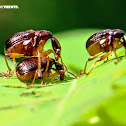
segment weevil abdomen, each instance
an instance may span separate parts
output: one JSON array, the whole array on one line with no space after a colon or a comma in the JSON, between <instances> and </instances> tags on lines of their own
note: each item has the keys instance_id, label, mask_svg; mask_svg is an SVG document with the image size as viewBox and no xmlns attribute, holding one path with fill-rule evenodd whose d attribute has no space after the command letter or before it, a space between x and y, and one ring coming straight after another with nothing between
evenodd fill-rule
<instances>
[{"instance_id":1,"label":"weevil abdomen","mask_svg":"<svg viewBox=\"0 0 126 126\"><path fill-rule=\"evenodd\" d=\"M30 58L27 58L23 60L19 63L18 64L16 68L16 74L19 80L24 81L26 81L34 78L36 72L38 68L38 57L34 57ZM47 63L47 60L45 59L41 59L41 71L42 75L44 71L45 71ZM49 61L50 59L49 66L49 67L52 66L52 65L54 61L54 59L50 58ZM37 75L36 79L38 77Z\"/></svg>"},{"instance_id":2,"label":"weevil abdomen","mask_svg":"<svg viewBox=\"0 0 126 126\"><path fill-rule=\"evenodd\" d=\"M87 50L91 56L93 56L101 52L107 52L111 51L116 48L117 49L123 46L123 44L120 45L118 44L121 38L121 36L122 38L124 34L123 30L118 29L110 30L112 29L107 29L102 31L101 31L94 34L90 37L89 38L86 43L86 46Z\"/></svg>"}]
</instances>

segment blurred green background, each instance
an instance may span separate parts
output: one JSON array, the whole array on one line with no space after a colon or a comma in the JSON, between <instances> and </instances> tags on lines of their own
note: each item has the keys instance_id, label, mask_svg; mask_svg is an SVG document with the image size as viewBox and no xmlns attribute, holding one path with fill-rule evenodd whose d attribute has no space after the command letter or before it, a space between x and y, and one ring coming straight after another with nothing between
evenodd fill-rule
<instances>
[{"instance_id":1,"label":"blurred green background","mask_svg":"<svg viewBox=\"0 0 126 126\"><path fill-rule=\"evenodd\" d=\"M88 28L99 28L103 29L110 28L119 28L124 30L125 31L126 30L126 26L125 24L126 20L125 11L126 1L124 0L79 0L75 1L71 0L32 0L28 1L24 0L0 0L0 5L18 5L20 9L0 9L0 54L4 54L4 45L6 40L12 35L17 32L22 31L29 30L27 29L41 30L46 29L44 30L49 30L53 33L60 32L73 29Z\"/></svg>"},{"instance_id":2,"label":"blurred green background","mask_svg":"<svg viewBox=\"0 0 126 126\"><path fill-rule=\"evenodd\" d=\"M126 89L125 85L126 79L126 71L125 64L126 58L116 66L114 62L110 61L94 69L90 75L86 77L84 76L77 80L68 80L68 77L65 81L56 83L52 86L48 86L45 88L32 88L28 90L20 87L25 87L25 85L16 78L16 76L6 79L0 78L1 83L0 88L1 88L0 99L0 110L1 120L0 124L11 125L15 126L24 124L28 126L29 122L31 126L39 124L40 122L44 124L58 124L54 126L63 125L67 123L73 123L73 126L81 126L85 124L85 126L91 122L87 122L94 117L98 117L94 119L100 119L100 121L95 125L95 123L89 124L94 126L116 126L126 126L126 113L125 109L126 99L125 101L126 93ZM56 38L60 41L63 46L62 47L64 63L67 65L70 70L74 70L76 73L83 69L84 63L89 55L84 47L85 42L89 36L95 32L99 29L115 28L119 28L126 31L126 27L125 22L126 22L125 11L126 1L122 0L79 0L75 1L71 0L32 0L28 1L24 0L0 0L0 5L18 5L20 9L0 9L0 54L4 55L4 48L6 40L12 35L17 32L28 30L28 29L41 30L45 29L50 31L57 36ZM5 62L0 55L1 60L0 61L1 66L0 71L6 71ZM121 51L120 56L124 55L124 50L122 47L122 53ZM24 96L21 94L30 94L29 96ZM13 66L12 62L9 62L10 66ZM61 34L65 31L69 31L63 34ZM79 30L71 31L75 29ZM119 125L116 125L118 121Z\"/></svg>"}]
</instances>

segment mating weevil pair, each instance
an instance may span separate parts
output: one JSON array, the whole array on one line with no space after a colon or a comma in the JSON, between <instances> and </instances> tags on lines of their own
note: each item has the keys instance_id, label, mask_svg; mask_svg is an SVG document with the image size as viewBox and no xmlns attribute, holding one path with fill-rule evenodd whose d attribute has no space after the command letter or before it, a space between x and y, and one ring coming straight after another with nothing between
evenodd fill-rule
<instances>
[{"instance_id":1,"label":"mating weevil pair","mask_svg":"<svg viewBox=\"0 0 126 126\"><path fill-rule=\"evenodd\" d=\"M16 73L18 78L22 81L26 81L30 79L33 79L32 84L33 84L36 78L41 77L43 84L43 78L49 76L53 83L53 79L52 79L54 75L60 75L60 77L61 81L64 77L64 72L67 72L71 74L76 78L80 77L85 74L88 75L93 69L97 63L98 62L105 59L106 57L108 60L108 55L113 51L117 60L115 63L117 64L119 60L117 54L116 55L116 50L122 47L123 45L126 50L126 36L123 30L117 29L107 29L102 31L101 31L94 34L87 40L86 45L87 50L91 57L89 57L85 64L84 71L84 72L79 73L81 74L77 76L68 71L62 60L62 58L60 54L61 48L60 44L56 38L52 36L52 33L44 30L39 31L29 30L28 30L24 32L20 32L15 34L8 39L6 43L5 60L6 64L8 68L8 73L0 73L1 76L6 77L13 75L14 71L11 70L7 62L6 56L7 57L12 58L16 69ZM42 50L46 42L50 37L51 39L53 50L50 49L46 51ZM22 60L16 67L15 57L16 58L21 56L38 56L30 58ZM90 72L86 72L87 63L92 60L98 57L99 56L100 56L94 63L89 71ZM50 59L48 55L53 52L55 56L55 60L51 58ZM57 62L60 57L61 59L61 64ZM51 74L51 70L55 70L55 73ZM53 64L55 64L55 68L51 68ZM105 53L101 56L100 55L103 53ZM65 71L64 69L65 66Z\"/></svg>"},{"instance_id":2,"label":"mating weevil pair","mask_svg":"<svg viewBox=\"0 0 126 126\"><path fill-rule=\"evenodd\" d=\"M43 84L43 78L47 76L51 77L51 83L53 83L52 76L59 74L60 75L60 79L62 80L64 76L64 72L67 72L71 74L76 77L76 76L67 70L67 68L63 62L60 54L61 50L61 46L58 40L54 37L53 37L51 32L50 31L42 30L38 31L30 30L26 30L28 31L19 32L13 35L6 41L5 60L8 69L7 73L0 73L0 76L4 77L8 77L13 75L15 70L16 70L17 77L22 81L26 81L30 79L33 79L32 84L33 84L36 78L41 77ZM51 39L51 41L53 49L54 50L50 49L44 51L44 46L49 38ZM15 58L21 57L24 56L31 56L31 58L25 59L22 61L17 65L16 64ZM13 59L14 67L16 67L12 71L8 64L7 59L7 57ZM55 57L55 60L50 58L49 58L48 54L53 53ZM51 74L51 69L55 71L55 73ZM61 65L59 62L58 64L59 57L61 60ZM52 68L52 65L55 64L55 68ZM65 71L64 69L65 66Z\"/></svg>"},{"instance_id":3,"label":"mating weevil pair","mask_svg":"<svg viewBox=\"0 0 126 126\"><path fill-rule=\"evenodd\" d=\"M2 76L7 77L13 75L14 71L13 69L12 71L8 64L6 57L13 59L13 62L16 69L16 65L15 58L23 56L37 56L39 52L43 58L45 58L45 54L47 55L51 53L54 53L56 61L57 60L60 58L62 59L60 55L60 52L61 48L60 44L56 38L52 36L52 33L48 31L44 30L37 31L31 30L26 30L28 31L19 32L11 36L6 42L5 59L6 64L8 68L8 73L1 73ZM45 44L49 38L51 38L52 46L53 46L53 50L50 49L45 51L44 52L43 48Z\"/></svg>"}]
</instances>

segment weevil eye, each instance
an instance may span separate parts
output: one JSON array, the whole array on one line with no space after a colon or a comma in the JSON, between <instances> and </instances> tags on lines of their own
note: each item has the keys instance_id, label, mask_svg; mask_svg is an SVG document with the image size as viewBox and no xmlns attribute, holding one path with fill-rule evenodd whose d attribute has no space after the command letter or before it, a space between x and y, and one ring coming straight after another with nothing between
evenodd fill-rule
<instances>
[{"instance_id":1,"label":"weevil eye","mask_svg":"<svg viewBox=\"0 0 126 126\"><path fill-rule=\"evenodd\" d=\"M56 49L56 52L57 54L61 52L61 49Z\"/></svg>"}]
</instances>

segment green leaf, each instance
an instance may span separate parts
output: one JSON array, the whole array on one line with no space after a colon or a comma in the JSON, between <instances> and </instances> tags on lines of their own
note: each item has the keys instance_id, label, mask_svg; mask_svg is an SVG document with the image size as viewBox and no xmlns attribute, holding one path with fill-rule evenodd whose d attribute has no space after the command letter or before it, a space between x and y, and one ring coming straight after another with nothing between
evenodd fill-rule
<instances>
[{"instance_id":1,"label":"green leaf","mask_svg":"<svg viewBox=\"0 0 126 126\"><path fill-rule=\"evenodd\" d=\"M55 77L53 86L51 86L49 78L44 78L48 85L44 86L40 85L41 80L36 80L33 87L27 87L24 83L19 81L15 75L11 77L7 78L0 78L0 125L3 126L29 126L39 125L46 126L84 126L104 126L108 125L113 126L122 126L126 125L126 113L125 109L126 83L126 69L125 64L126 60L124 56L125 51L123 47L118 49L117 53L121 62L115 65L116 58L112 53L109 57L109 61L103 62L98 63L91 73L87 77L85 75L78 79L74 79L73 77L66 73L66 77L64 81L61 81ZM64 63L68 66L69 71L73 72L75 74L79 74L81 69L82 71L85 63L89 55L85 46L86 40L94 33L98 31L97 29L82 29L78 30L69 31L65 32L54 35L60 42L62 46L62 55ZM0 72L6 72L7 69L5 63L3 56L0 56L0 64L1 62ZM52 48L49 40L46 44L45 49ZM88 70L96 59L88 63L87 70ZM8 59L10 67L14 67L12 61Z\"/></svg>"}]
</instances>

